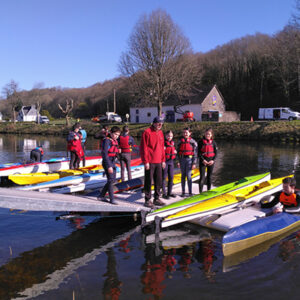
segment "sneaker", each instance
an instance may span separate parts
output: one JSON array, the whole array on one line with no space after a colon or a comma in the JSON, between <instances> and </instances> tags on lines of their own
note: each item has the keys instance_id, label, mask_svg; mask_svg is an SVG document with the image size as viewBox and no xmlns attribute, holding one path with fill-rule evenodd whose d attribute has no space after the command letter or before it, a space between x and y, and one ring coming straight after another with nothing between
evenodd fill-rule
<instances>
[{"instance_id":1,"label":"sneaker","mask_svg":"<svg viewBox=\"0 0 300 300\"><path fill-rule=\"evenodd\" d=\"M167 196L174 198L176 198L178 196L174 194L170 194Z\"/></svg>"},{"instance_id":2,"label":"sneaker","mask_svg":"<svg viewBox=\"0 0 300 300\"><path fill-rule=\"evenodd\" d=\"M100 196L98 196L97 199L99 201L108 202L107 198Z\"/></svg>"},{"instance_id":3,"label":"sneaker","mask_svg":"<svg viewBox=\"0 0 300 300\"><path fill-rule=\"evenodd\" d=\"M161 196L165 199L169 199L169 196L165 194L164 194Z\"/></svg>"},{"instance_id":4,"label":"sneaker","mask_svg":"<svg viewBox=\"0 0 300 300\"><path fill-rule=\"evenodd\" d=\"M194 195L193 193L189 193L189 197L190 197Z\"/></svg>"},{"instance_id":5,"label":"sneaker","mask_svg":"<svg viewBox=\"0 0 300 300\"><path fill-rule=\"evenodd\" d=\"M185 197L185 193L183 193L179 196L184 197Z\"/></svg>"},{"instance_id":6,"label":"sneaker","mask_svg":"<svg viewBox=\"0 0 300 300\"><path fill-rule=\"evenodd\" d=\"M114 200L110 200L110 203L114 205L118 205L116 201Z\"/></svg>"},{"instance_id":7,"label":"sneaker","mask_svg":"<svg viewBox=\"0 0 300 300\"><path fill-rule=\"evenodd\" d=\"M160 206L164 206L166 204L164 202L159 199L155 199L154 201L154 205Z\"/></svg>"},{"instance_id":8,"label":"sneaker","mask_svg":"<svg viewBox=\"0 0 300 300\"><path fill-rule=\"evenodd\" d=\"M150 201L145 201L144 206L149 208L153 208L154 206L152 202L153 201L148 200Z\"/></svg>"}]
</instances>

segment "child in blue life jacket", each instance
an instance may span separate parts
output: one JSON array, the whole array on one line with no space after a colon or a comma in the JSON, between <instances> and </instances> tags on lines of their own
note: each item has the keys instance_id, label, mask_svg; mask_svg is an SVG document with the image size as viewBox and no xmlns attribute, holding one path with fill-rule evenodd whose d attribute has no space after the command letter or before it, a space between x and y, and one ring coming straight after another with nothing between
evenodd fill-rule
<instances>
[{"instance_id":1,"label":"child in blue life jacket","mask_svg":"<svg viewBox=\"0 0 300 300\"><path fill-rule=\"evenodd\" d=\"M162 186L163 196L161 196L165 199L169 199L171 197L175 197L177 196L172 193L173 184L174 172L174 159L175 161L177 150L176 152L175 144L173 140L173 132L171 131L167 131L165 135L165 153L166 165L164 169L163 170L163 179ZM166 179L168 175L168 186L167 195L166 192Z\"/></svg>"},{"instance_id":2,"label":"child in blue life jacket","mask_svg":"<svg viewBox=\"0 0 300 300\"><path fill-rule=\"evenodd\" d=\"M198 142L198 146L199 168L200 172L199 189L199 193L203 192L203 188L205 181L205 169L207 173L206 180L207 178L207 190L211 190L211 178L214 167L218 149L216 144L214 140L213 139L213 133L212 128L208 128L205 132L203 138Z\"/></svg>"},{"instance_id":3,"label":"child in blue life jacket","mask_svg":"<svg viewBox=\"0 0 300 300\"><path fill-rule=\"evenodd\" d=\"M197 154L197 150L198 146L196 141L192 138L191 137L192 132L191 132L190 128L185 128L183 131L183 135L180 140L177 147L177 152L179 160L179 164L181 171L181 177L182 195L180 196L184 197L185 195L185 180L187 179L189 195L191 196L192 194L192 181L191 174L192 170L196 168Z\"/></svg>"},{"instance_id":4,"label":"child in blue life jacket","mask_svg":"<svg viewBox=\"0 0 300 300\"><path fill-rule=\"evenodd\" d=\"M107 201L105 196L108 191L111 204L117 204L114 200L113 185L116 179L116 167L115 162L117 158L118 152L119 154L118 139L121 131L119 127L113 126L110 131L110 135L105 138L102 143L102 152L101 150L102 158L102 165L104 169L105 173L107 177L107 181L100 193L100 196L96 199L103 201Z\"/></svg>"}]
</instances>

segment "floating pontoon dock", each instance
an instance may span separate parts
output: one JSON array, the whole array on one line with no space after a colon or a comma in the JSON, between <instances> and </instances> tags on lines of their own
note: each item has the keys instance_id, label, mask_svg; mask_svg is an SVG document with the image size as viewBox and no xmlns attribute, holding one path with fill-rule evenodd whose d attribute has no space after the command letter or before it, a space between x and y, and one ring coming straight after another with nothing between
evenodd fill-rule
<instances>
[{"instance_id":1,"label":"floating pontoon dock","mask_svg":"<svg viewBox=\"0 0 300 300\"><path fill-rule=\"evenodd\" d=\"M38 211L85 212L133 212L148 211L151 209L144 207L144 196L141 189L128 191L117 194L115 194L115 198L117 205L113 205L102 201L98 201L96 197L79 195L69 195L46 192L16 190L12 188L0 188L0 207L3 208ZM176 184L173 189L173 192L179 196L168 200L162 199L167 205L182 199L179 195L181 194L181 184ZM194 193L198 193L198 184L193 183L193 189Z\"/></svg>"}]
</instances>

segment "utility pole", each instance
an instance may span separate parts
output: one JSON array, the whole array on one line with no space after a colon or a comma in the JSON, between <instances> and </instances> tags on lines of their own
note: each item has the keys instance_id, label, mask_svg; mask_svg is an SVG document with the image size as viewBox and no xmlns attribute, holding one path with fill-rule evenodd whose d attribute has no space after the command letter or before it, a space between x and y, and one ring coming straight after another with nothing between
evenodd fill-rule
<instances>
[{"instance_id":1,"label":"utility pole","mask_svg":"<svg viewBox=\"0 0 300 300\"><path fill-rule=\"evenodd\" d=\"M113 91L114 95L114 113L116 113L116 90L114 87Z\"/></svg>"}]
</instances>

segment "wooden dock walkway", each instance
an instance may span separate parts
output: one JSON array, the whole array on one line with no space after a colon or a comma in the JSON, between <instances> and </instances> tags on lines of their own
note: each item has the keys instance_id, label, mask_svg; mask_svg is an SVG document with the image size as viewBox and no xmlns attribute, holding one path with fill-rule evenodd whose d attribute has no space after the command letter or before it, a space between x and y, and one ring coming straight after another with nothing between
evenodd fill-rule
<instances>
[{"instance_id":1,"label":"wooden dock walkway","mask_svg":"<svg viewBox=\"0 0 300 300\"><path fill-rule=\"evenodd\" d=\"M144 207L144 196L141 189L128 191L117 194L115 194L115 199L118 205L114 205L102 201L98 201L96 197L88 196L59 194L47 192L29 191L23 191L10 188L0 188L0 207L3 208L36 211L50 211L73 212L132 212L149 211L149 208ZM182 199L179 195L181 194L181 184L174 185L173 192L179 196L176 197L168 200L162 199L166 204L170 204L174 202ZM198 194L198 184L193 183L193 192Z\"/></svg>"}]
</instances>

